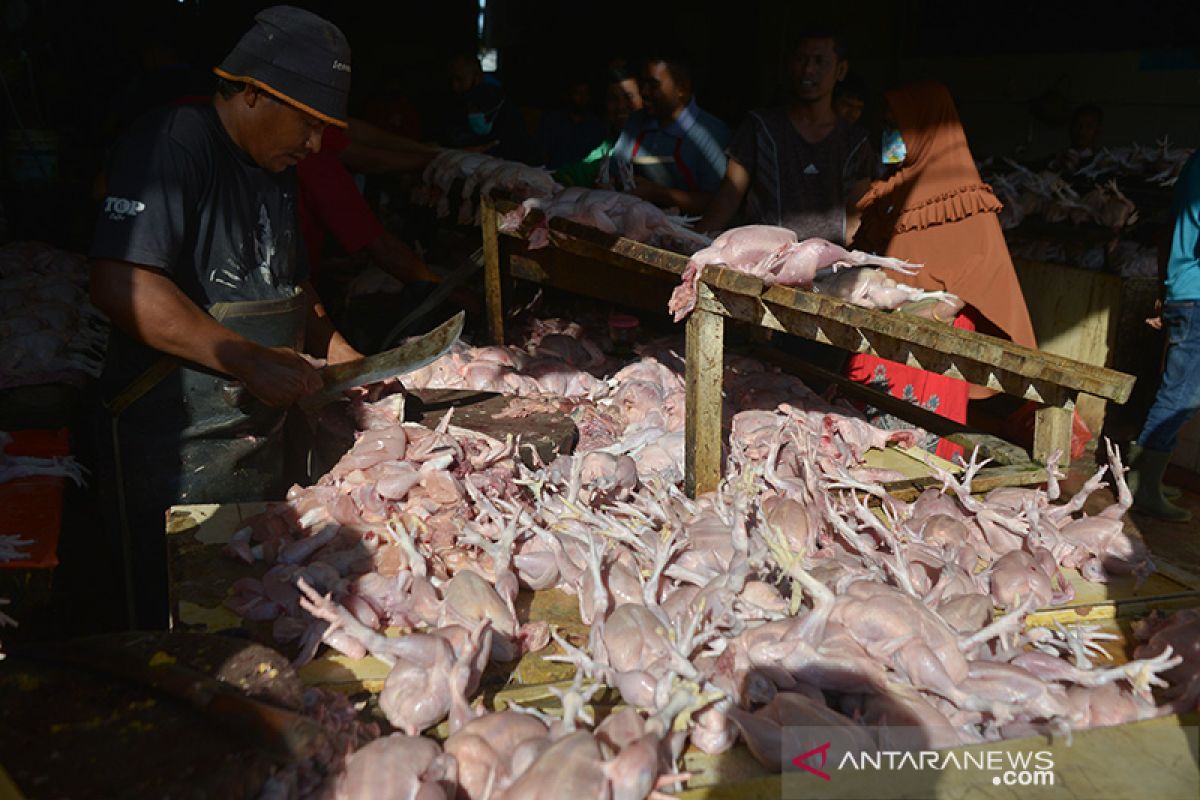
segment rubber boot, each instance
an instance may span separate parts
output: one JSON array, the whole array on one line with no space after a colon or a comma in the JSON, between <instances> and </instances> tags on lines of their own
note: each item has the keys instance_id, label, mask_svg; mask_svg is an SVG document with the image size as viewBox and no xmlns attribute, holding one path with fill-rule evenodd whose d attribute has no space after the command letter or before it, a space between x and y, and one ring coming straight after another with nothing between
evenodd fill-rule
<instances>
[{"instance_id":1,"label":"rubber boot","mask_svg":"<svg viewBox=\"0 0 1200 800\"><path fill-rule=\"evenodd\" d=\"M1163 494L1162 478L1170 459L1171 453L1143 448L1136 443L1131 443L1129 450L1130 469L1126 476L1126 481L1134 498L1133 509L1137 511L1165 521L1182 523L1190 521L1192 517L1191 513L1170 503Z\"/></svg>"},{"instance_id":2,"label":"rubber boot","mask_svg":"<svg viewBox=\"0 0 1200 800\"><path fill-rule=\"evenodd\" d=\"M1164 483L1161 486L1161 492L1163 497L1168 500L1175 500L1181 497L1184 492L1179 487L1171 486ZM1136 493L1136 485L1137 481L1132 471L1127 477L1127 480L1131 493ZM1129 457L1132 462L1135 452L1142 453L1142 448L1135 442L1130 444ZM1129 482L1132 478L1133 482Z\"/></svg>"},{"instance_id":3,"label":"rubber boot","mask_svg":"<svg viewBox=\"0 0 1200 800\"><path fill-rule=\"evenodd\" d=\"M1162 496L1168 500L1175 500L1179 498L1183 495L1183 491L1179 487L1173 486L1163 483L1161 487ZM1130 492L1134 492L1134 483L1129 483ZM1137 448L1141 448L1134 442L1130 447ZM1132 458L1133 451L1131 448L1130 457ZM1126 478L1128 482L1132 474Z\"/></svg>"}]
</instances>

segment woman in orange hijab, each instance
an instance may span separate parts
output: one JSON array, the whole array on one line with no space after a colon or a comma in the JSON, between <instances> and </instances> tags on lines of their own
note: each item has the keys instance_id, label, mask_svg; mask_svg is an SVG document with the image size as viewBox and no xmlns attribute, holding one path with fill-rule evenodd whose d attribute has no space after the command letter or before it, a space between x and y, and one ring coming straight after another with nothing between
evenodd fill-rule
<instances>
[{"instance_id":1,"label":"woman in orange hijab","mask_svg":"<svg viewBox=\"0 0 1200 800\"><path fill-rule=\"evenodd\" d=\"M1031 322L997 216L1002 205L978 173L948 89L937 82L918 82L884 94L903 144L904 156L894 173L874 183L857 205L863 217L853 247L925 265L914 277L894 277L930 291L949 291L967 304L952 322L957 327L1006 338L1026 347L1036 348ZM951 378L866 355L854 355L848 363L849 377L858 382L880 385L892 394L959 422L965 422L969 396L986 397L992 392ZM948 458L961 449L942 440L937 453Z\"/></svg>"}]
</instances>

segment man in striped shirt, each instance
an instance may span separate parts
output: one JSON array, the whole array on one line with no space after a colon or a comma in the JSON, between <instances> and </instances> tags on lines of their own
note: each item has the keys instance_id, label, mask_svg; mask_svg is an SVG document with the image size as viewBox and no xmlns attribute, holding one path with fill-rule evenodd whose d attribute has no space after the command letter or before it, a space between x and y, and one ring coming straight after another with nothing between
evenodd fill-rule
<instances>
[{"instance_id":1,"label":"man in striped shirt","mask_svg":"<svg viewBox=\"0 0 1200 800\"><path fill-rule=\"evenodd\" d=\"M797 40L788 63L791 96L787 105L752 112L735 134L727 153L727 166L720 189L696 229L709 232L725 230L740 215L740 223L774 225L793 229L800 238L820 237L843 245L851 239L858 220L853 206L864 193L877 168L876 156L864 130L845 121L835 113L832 100L835 86L845 78L848 68L845 44L839 36L820 32L805 33Z\"/></svg>"}]
</instances>

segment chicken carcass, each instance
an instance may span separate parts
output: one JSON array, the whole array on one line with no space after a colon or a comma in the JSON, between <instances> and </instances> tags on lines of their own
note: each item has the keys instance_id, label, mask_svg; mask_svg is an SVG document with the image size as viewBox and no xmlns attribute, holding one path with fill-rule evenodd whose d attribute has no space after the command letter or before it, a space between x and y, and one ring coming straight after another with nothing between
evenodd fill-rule
<instances>
[{"instance_id":1,"label":"chicken carcass","mask_svg":"<svg viewBox=\"0 0 1200 800\"><path fill-rule=\"evenodd\" d=\"M544 247L549 241L548 220L557 217L569 219L613 235L619 235L647 244L689 253L708 244L708 238L687 228L684 218L670 216L656 206L632 195L604 190L571 187L549 198L525 200L521 207L504 216L499 227L501 231L511 232L519 229L532 212L538 212L535 223L528 233L530 249Z\"/></svg>"},{"instance_id":2,"label":"chicken carcass","mask_svg":"<svg viewBox=\"0 0 1200 800\"><path fill-rule=\"evenodd\" d=\"M46 458L8 455L5 451L13 440L7 432L0 431L0 484L22 478L40 476L53 476L69 478L79 486L84 486L83 467L71 456Z\"/></svg>"},{"instance_id":3,"label":"chicken carcass","mask_svg":"<svg viewBox=\"0 0 1200 800\"><path fill-rule=\"evenodd\" d=\"M1157 657L1172 650L1181 661L1163 675L1170 685L1166 695L1170 706L1177 713L1186 713L1200 708L1200 609L1183 609L1163 619L1155 615L1136 624L1134 630L1136 636L1143 641L1134 652L1134 657L1140 659Z\"/></svg>"},{"instance_id":4,"label":"chicken carcass","mask_svg":"<svg viewBox=\"0 0 1200 800\"><path fill-rule=\"evenodd\" d=\"M798 692L781 692L765 706L752 713L735 706L728 711L754 757L771 772L779 773L784 768L783 753L806 753L822 743L810 738L816 734L824 741L832 740L837 752L875 751L877 744L869 729L832 709L822 702ZM818 730L813 733L805 732L806 728Z\"/></svg>"},{"instance_id":5,"label":"chicken carcass","mask_svg":"<svg viewBox=\"0 0 1200 800\"><path fill-rule=\"evenodd\" d=\"M548 197L563 189L548 171L517 162L494 159L474 171L464 182L461 195L459 222L463 224L478 223L478 208L473 201L477 191L480 197L490 194L493 189L499 188L519 200Z\"/></svg>"},{"instance_id":6,"label":"chicken carcass","mask_svg":"<svg viewBox=\"0 0 1200 800\"><path fill-rule=\"evenodd\" d=\"M99 375L107 342L107 325L104 316L88 302L86 258L35 242L17 242L0 248L0 388L47 383L80 384L88 378Z\"/></svg>"},{"instance_id":7,"label":"chicken carcass","mask_svg":"<svg viewBox=\"0 0 1200 800\"><path fill-rule=\"evenodd\" d=\"M549 732L545 724L533 716L508 709L497 713L484 715L470 721L452 734L445 742L445 753L455 758L458 764L458 796L464 800L485 800L505 791L524 771L530 760L550 743L545 740Z\"/></svg>"},{"instance_id":8,"label":"chicken carcass","mask_svg":"<svg viewBox=\"0 0 1200 800\"><path fill-rule=\"evenodd\" d=\"M337 780L334 794L335 800L374 800L378 798L394 798L398 800L453 800L457 784L457 761L451 756L443 753L436 743L430 739L396 733L374 741L349 756L344 773Z\"/></svg>"},{"instance_id":9,"label":"chicken carcass","mask_svg":"<svg viewBox=\"0 0 1200 800\"><path fill-rule=\"evenodd\" d=\"M682 277L682 284L674 290L668 306L676 321L683 319L695 306L700 275L705 266L718 265L759 277L765 285L779 285L809 288L820 271L843 267L875 265L911 274L921 266L893 258L876 256L860 251L849 251L826 240L815 238L799 241L792 230L771 226L753 225L731 229L722 234L710 245L692 256Z\"/></svg>"},{"instance_id":10,"label":"chicken carcass","mask_svg":"<svg viewBox=\"0 0 1200 800\"><path fill-rule=\"evenodd\" d=\"M474 688L485 665L490 641L490 629L486 620L477 623L469 630L454 630L455 626L443 626L432 634L416 633L399 637L387 637L367 627L343 606L333 601L329 594L322 595L300 578L296 583L303 594L299 604L315 618L328 624L325 637L341 630L362 648L352 657L361 657L369 652L392 667L380 696L380 708L395 727L414 736L450 715L452 727L464 725L473 715L465 696Z\"/></svg>"},{"instance_id":11,"label":"chicken carcass","mask_svg":"<svg viewBox=\"0 0 1200 800\"><path fill-rule=\"evenodd\" d=\"M950 303L958 301L955 296L946 292L930 292L902 283L898 283L883 271L872 267L853 267L817 277L813 283L813 291L843 300L865 308L879 310L893 310L910 303L924 300L943 299Z\"/></svg>"}]
</instances>

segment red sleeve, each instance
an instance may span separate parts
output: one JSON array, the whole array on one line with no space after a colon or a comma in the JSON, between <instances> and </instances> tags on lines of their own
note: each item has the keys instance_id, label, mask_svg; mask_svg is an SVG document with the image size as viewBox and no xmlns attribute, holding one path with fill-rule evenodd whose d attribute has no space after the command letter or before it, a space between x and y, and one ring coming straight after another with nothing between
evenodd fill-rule
<instances>
[{"instance_id":1,"label":"red sleeve","mask_svg":"<svg viewBox=\"0 0 1200 800\"><path fill-rule=\"evenodd\" d=\"M339 130L335 136L330 135L331 128L326 132L321 151L302 160L297 167L302 234L310 254L318 256L311 261L317 265L325 232L331 232L347 253L355 253L374 241L384 230L359 191L351 175L336 157L336 139L345 135Z\"/></svg>"}]
</instances>

